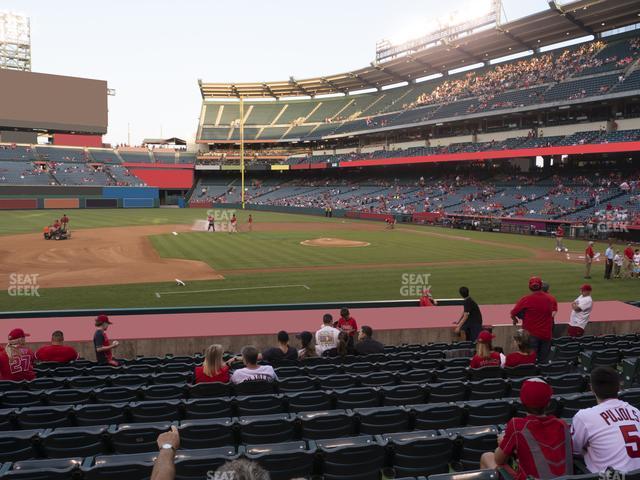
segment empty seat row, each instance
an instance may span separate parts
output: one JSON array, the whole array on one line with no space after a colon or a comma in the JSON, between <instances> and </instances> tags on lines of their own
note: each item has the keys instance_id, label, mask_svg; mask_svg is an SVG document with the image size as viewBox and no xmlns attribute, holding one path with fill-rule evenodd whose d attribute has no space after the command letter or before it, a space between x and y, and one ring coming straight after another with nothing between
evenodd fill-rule
<instances>
[{"instance_id":1,"label":"empty seat row","mask_svg":"<svg viewBox=\"0 0 640 480\"><path fill-rule=\"evenodd\" d=\"M179 402L150 402L129 405L129 413L140 423L128 423L122 405L107 405L88 409L67 407L52 411L28 411L31 429L0 432L0 461L44 457L60 458L81 450L83 456L101 453L136 453L156 449L155 440L160 432L168 430L171 424L179 425L183 448L195 448L329 438L363 434L374 434L504 424L514 415L522 416L526 414L516 399L479 400L454 403L410 404L399 406L357 406L353 408L332 409L331 403L320 404L327 409L287 413L277 399L253 397L252 402L247 404L242 416L234 416L230 408L218 400L185 405L187 412L186 418L181 415ZM579 409L594 406L597 402L591 392L552 397L548 413L571 419ZM640 404L640 389L624 391L620 397L634 405ZM79 427L70 427L69 417L77 414ZM364 405L361 397L355 397L356 405ZM39 425L51 425L43 430Z\"/></svg>"},{"instance_id":2,"label":"empty seat row","mask_svg":"<svg viewBox=\"0 0 640 480\"><path fill-rule=\"evenodd\" d=\"M433 479L444 479L451 466L461 470L478 469L480 454L495 445L499 429L493 426L479 428L438 431L420 431L316 440L283 442L278 444L262 444L235 447L231 446L194 449L180 448L175 457L176 479L193 479L214 478L213 472L224 463L241 457L258 463L269 472L272 479L281 480L319 476L327 480L341 479L372 480L382 478L423 478L428 475L437 475ZM3 478L28 480L43 479L52 480L73 478L92 480L144 480L149 478L157 452L89 456L81 455L52 460L16 460L3 466L0 472ZM493 472L465 473L467 478L476 480L498 478Z\"/></svg>"},{"instance_id":3,"label":"empty seat row","mask_svg":"<svg viewBox=\"0 0 640 480\"><path fill-rule=\"evenodd\" d=\"M213 472L227 461L243 458L256 462L270 474L271 479L309 478L371 480L386 478L429 480L491 480L500 478L495 471L477 471L482 453L495 449L500 426L487 426L432 430L353 436L326 439L287 441L282 443L198 448L180 448L175 457L176 479L215 478ZM25 480L46 480L69 479L105 480L116 478L120 480L148 480L158 453L151 451L143 453L85 456L80 453L68 458L40 460L15 460L0 466L0 477ZM574 479L590 480L602 478L602 474L560 477L565 480ZM639 472L628 472L625 478L639 478Z\"/></svg>"},{"instance_id":4,"label":"empty seat row","mask_svg":"<svg viewBox=\"0 0 640 480\"><path fill-rule=\"evenodd\" d=\"M169 400L206 399L224 399L229 402L248 396L275 395L284 398L297 398L302 393L307 393L311 396L335 398L338 403L350 392L361 391L370 393L366 399L367 403L398 405L409 402L459 401L469 399L501 398L508 395L518 396L521 383L528 377L507 379L499 378L487 378L475 381L468 381L463 377L446 382L431 382L432 371L415 371L402 377L403 383L397 384L398 376L391 373L377 373L359 377L339 376L316 379L309 377L294 377L280 382L280 394L276 395L274 383L268 382L246 382L233 386L221 383L209 383L193 385L179 384L156 385L141 387L110 387L99 389L70 389L39 391L19 390L0 394L0 406L6 410L13 408L56 406L75 406L95 404ZM587 386L588 378L585 374L571 373L563 375L544 377L557 394L583 392Z\"/></svg>"},{"instance_id":5,"label":"empty seat row","mask_svg":"<svg viewBox=\"0 0 640 480\"><path fill-rule=\"evenodd\" d=\"M34 391L43 390L58 390L68 388L98 388L110 386L136 386L187 383L193 381L193 371L189 372L183 372L152 374L131 374L127 373L96 376L92 375L68 377L43 377L28 381L12 381L8 380L0 381L0 392L24 390L30 390Z\"/></svg>"},{"instance_id":6,"label":"empty seat row","mask_svg":"<svg viewBox=\"0 0 640 480\"><path fill-rule=\"evenodd\" d=\"M487 367L479 369L468 369L469 358L455 358L444 362L433 359L424 359L411 362L393 361L382 363L354 363L347 366L331 365L318 365L311 367L282 367L275 369L280 381L276 382L277 389L283 392L297 390L295 378L319 377L314 380L305 381L317 384L317 388L340 388L341 383L346 383L342 388L359 385L345 377L371 375L369 379L364 379L362 384L366 385L378 382L375 377L379 371L378 377L389 376L390 372L396 372L397 383L408 383L456 380L476 380L484 378L508 378L539 375L556 375L573 372L574 367L564 360L542 365L529 365L502 369L495 367ZM192 380L192 372L178 372L155 374L117 374L106 376L45 377L29 381L16 382L10 381L0 381L0 392L24 390L57 390L67 388L99 388L111 386L139 386L186 383ZM219 386L219 394L231 395L233 390L232 386L223 387ZM304 388L312 390L312 385Z\"/></svg>"}]
</instances>

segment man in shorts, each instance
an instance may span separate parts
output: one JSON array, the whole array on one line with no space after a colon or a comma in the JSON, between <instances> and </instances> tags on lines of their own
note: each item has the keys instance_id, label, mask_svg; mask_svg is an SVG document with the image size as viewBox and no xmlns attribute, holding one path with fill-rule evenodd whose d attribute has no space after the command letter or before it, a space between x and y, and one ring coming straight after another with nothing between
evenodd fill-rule
<instances>
[{"instance_id":1,"label":"man in shorts","mask_svg":"<svg viewBox=\"0 0 640 480\"><path fill-rule=\"evenodd\" d=\"M460 296L464 299L463 308L463 312L459 320L456 322L455 333L465 332L466 340L475 342L482 328L482 323L483 321L481 312L477 303L470 297L468 288L464 286L459 289Z\"/></svg>"}]
</instances>

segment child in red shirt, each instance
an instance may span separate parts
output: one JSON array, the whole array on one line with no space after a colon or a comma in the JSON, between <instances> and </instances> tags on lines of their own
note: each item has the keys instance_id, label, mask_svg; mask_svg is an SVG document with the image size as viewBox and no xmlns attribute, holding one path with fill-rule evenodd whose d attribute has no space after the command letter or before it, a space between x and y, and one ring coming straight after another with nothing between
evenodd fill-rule
<instances>
[{"instance_id":1,"label":"child in red shirt","mask_svg":"<svg viewBox=\"0 0 640 480\"><path fill-rule=\"evenodd\" d=\"M209 346L205 352L203 365L195 367L195 384L200 383L219 382L226 383L230 381L229 368L223 361L223 350L222 345L214 344Z\"/></svg>"},{"instance_id":2,"label":"child in red shirt","mask_svg":"<svg viewBox=\"0 0 640 480\"><path fill-rule=\"evenodd\" d=\"M341 316L337 323L337 328L346 333L352 338L353 338L358 330L358 327L355 319L350 316L350 311L346 308L342 308L340 312Z\"/></svg>"},{"instance_id":3,"label":"child in red shirt","mask_svg":"<svg viewBox=\"0 0 640 480\"><path fill-rule=\"evenodd\" d=\"M480 368L488 366L501 366L501 357L500 353L493 351L492 339L496 337L489 332L490 331L482 330L478 336L476 344L476 353L472 358L470 364L470 368Z\"/></svg>"},{"instance_id":4,"label":"child in red shirt","mask_svg":"<svg viewBox=\"0 0 640 480\"><path fill-rule=\"evenodd\" d=\"M531 378L523 383L520 392L520 399L527 413L525 418L514 417L507 423L504 433L498 436L498 448L493 452L488 452L482 455L480 465L481 469L495 469L499 466L511 471L507 463L510 457L518 456L518 472L511 472L516 480L524 480L528 478L553 478L573 474L573 461L570 428L563 420L544 414L553 394L552 388L540 378Z\"/></svg>"}]
</instances>

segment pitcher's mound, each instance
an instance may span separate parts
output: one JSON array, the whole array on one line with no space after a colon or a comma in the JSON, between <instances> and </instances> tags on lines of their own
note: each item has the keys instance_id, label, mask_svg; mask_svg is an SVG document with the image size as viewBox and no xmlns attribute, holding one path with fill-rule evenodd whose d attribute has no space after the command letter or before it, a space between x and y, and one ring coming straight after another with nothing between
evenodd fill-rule
<instances>
[{"instance_id":1,"label":"pitcher's mound","mask_svg":"<svg viewBox=\"0 0 640 480\"><path fill-rule=\"evenodd\" d=\"M301 245L309 246L322 247L365 247L371 244L368 242L356 241L337 238L318 238L316 239L306 240L301 242L300 241Z\"/></svg>"}]
</instances>

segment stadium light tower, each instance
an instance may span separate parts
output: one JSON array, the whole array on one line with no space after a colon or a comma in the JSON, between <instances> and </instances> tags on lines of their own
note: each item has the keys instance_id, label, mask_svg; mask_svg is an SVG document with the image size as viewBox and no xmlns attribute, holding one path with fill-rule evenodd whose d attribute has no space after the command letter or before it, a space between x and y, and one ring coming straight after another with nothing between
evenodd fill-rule
<instances>
[{"instance_id":1,"label":"stadium light tower","mask_svg":"<svg viewBox=\"0 0 640 480\"><path fill-rule=\"evenodd\" d=\"M245 207L245 166L244 143L244 98L241 94L239 98L240 106L239 104L240 116L240 157L241 179L241 206L244 211Z\"/></svg>"},{"instance_id":2,"label":"stadium light tower","mask_svg":"<svg viewBox=\"0 0 640 480\"><path fill-rule=\"evenodd\" d=\"M31 71L31 50L30 27L30 19L26 16L13 13L0 11L0 68L10 69L24 71Z\"/></svg>"}]
</instances>

